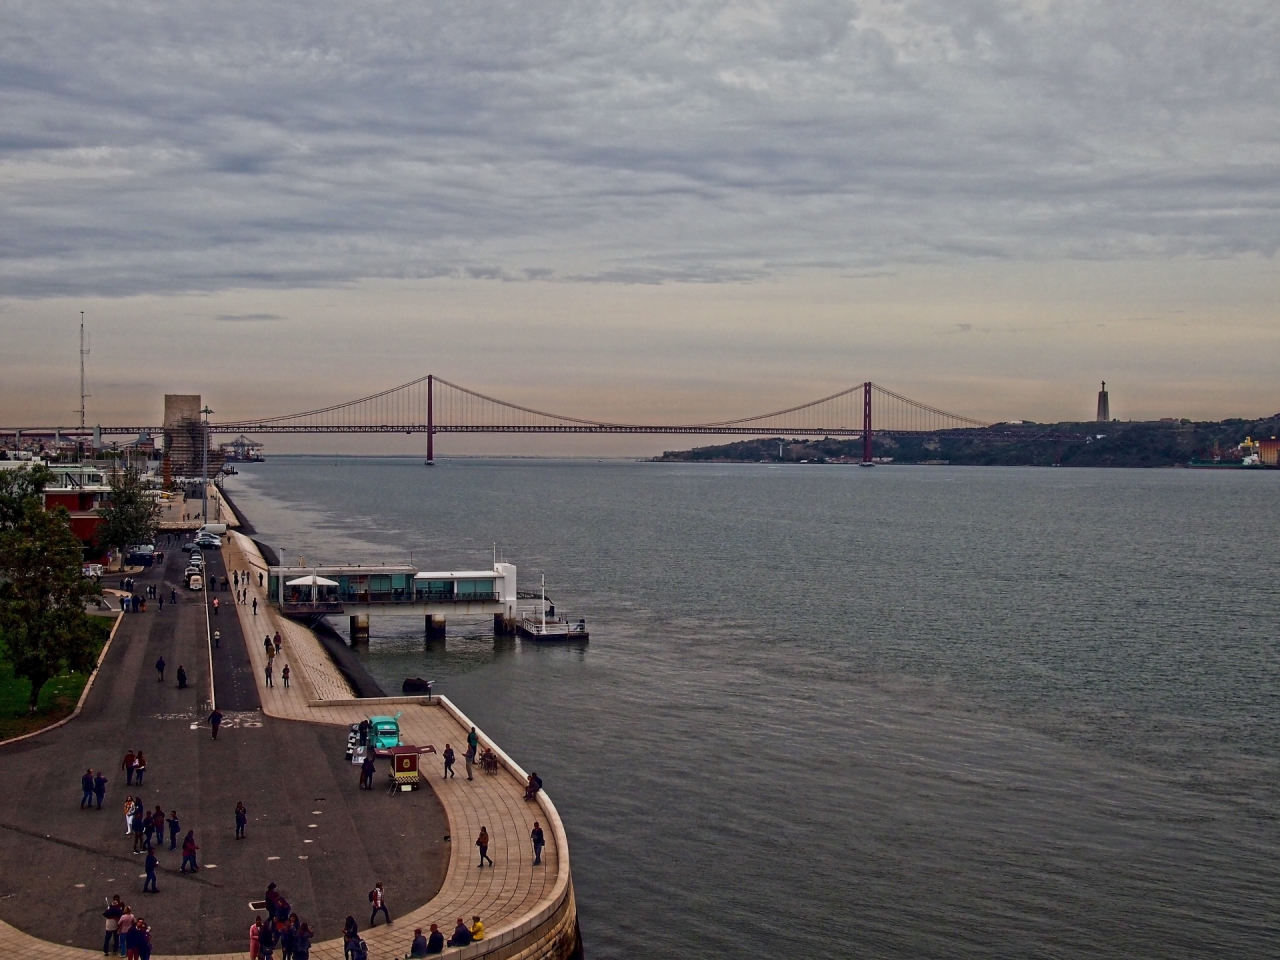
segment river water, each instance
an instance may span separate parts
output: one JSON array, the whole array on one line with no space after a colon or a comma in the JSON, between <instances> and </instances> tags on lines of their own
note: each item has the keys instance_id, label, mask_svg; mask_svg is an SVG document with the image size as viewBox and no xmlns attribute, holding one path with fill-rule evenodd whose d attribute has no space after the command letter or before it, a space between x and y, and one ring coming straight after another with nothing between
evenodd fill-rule
<instances>
[{"instance_id":1,"label":"river water","mask_svg":"<svg viewBox=\"0 0 1280 960\"><path fill-rule=\"evenodd\" d=\"M491 622L450 622L446 648L425 648L417 619L374 618L365 664L391 693L405 676L428 676L522 764L539 772L565 820L589 958L688 957L1275 957L1280 951L1280 611L1276 599L1280 474L1247 472L651 464L623 462L450 460L428 469L417 459L278 457L229 479L228 488L268 543L285 549L287 562L409 562L431 569L487 568L494 550L518 565L523 589L543 575L560 610L588 620L590 644L556 647L492 638Z\"/></svg>"}]
</instances>

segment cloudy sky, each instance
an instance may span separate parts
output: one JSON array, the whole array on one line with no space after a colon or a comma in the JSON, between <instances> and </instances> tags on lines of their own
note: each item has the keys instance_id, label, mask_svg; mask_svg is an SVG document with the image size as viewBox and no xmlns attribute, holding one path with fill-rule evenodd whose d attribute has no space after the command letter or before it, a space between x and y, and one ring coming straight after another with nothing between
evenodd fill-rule
<instances>
[{"instance_id":1,"label":"cloudy sky","mask_svg":"<svg viewBox=\"0 0 1280 960\"><path fill-rule=\"evenodd\" d=\"M81 309L92 333L90 419L156 421L162 392L198 391L230 416L285 412L368 392L430 372L515 400L579 415L642 420L723 418L792 403L867 379L960 413L991 419L1087 417L1099 379L1109 380L1119 417L1260 415L1280 411L1277 251L1280 223L1280 5L1272 2L1025 2L990 0L742 2L442 3L417 0L115 3L8 0L0 6L0 326L5 343L0 422L69 422L77 400L76 334Z\"/></svg>"}]
</instances>

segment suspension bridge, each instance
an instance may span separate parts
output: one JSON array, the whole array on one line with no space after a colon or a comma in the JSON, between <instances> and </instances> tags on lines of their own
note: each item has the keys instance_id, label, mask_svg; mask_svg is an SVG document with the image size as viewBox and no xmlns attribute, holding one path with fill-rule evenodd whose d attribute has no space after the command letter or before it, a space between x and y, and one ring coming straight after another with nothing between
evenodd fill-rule
<instances>
[{"instance_id":1,"label":"suspension bridge","mask_svg":"<svg viewBox=\"0 0 1280 960\"><path fill-rule=\"evenodd\" d=\"M429 374L393 388L345 402L289 414L208 423L208 434L426 434L428 461L434 458L434 437L440 434L637 434L823 437L862 438L864 459L870 462L873 435L930 434L990 428L987 422L949 412L912 399L869 381L801 404L735 419L702 423L660 424L606 421L554 413L506 401ZM55 433L68 438L85 433L147 436L163 433L162 427L134 426L101 426L90 429L61 428ZM22 436L54 435L51 428L23 428ZM0 439L17 431L0 428Z\"/></svg>"}]
</instances>

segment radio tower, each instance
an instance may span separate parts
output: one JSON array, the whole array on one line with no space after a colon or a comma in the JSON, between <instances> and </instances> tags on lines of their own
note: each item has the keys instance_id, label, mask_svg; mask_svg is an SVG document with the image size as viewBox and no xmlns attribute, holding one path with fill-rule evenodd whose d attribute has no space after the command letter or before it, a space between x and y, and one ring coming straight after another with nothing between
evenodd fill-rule
<instances>
[{"instance_id":1,"label":"radio tower","mask_svg":"<svg viewBox=\"0 0 1280 960\"><path fill-rule=\"evenodd\" d=\"M79 423L81 431L85 429L86 412L85 363L85 357L91 352L85 347L86 340L85 336L84 311L81 311L80 332L80 392Z\"/></svg>"}]
</instances>

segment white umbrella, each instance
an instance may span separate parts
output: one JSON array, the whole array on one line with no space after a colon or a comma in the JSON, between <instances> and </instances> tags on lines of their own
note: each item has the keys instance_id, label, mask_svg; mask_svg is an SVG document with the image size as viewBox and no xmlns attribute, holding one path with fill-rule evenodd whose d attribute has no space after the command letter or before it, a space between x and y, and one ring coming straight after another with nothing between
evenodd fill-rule
<instances>
[{"instance_id":1,"label":"white umbrella","mask_svg":"<svg viewBox=\"0 0 1280 960\"><path fill-rule=\"evenodd\" d=\"M286 586L338 586L338 582L313 574L311 575L297 578L286 582Z\"/></svg>"}]
</instances>

